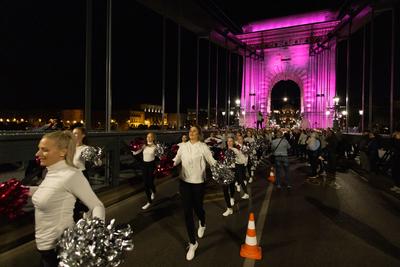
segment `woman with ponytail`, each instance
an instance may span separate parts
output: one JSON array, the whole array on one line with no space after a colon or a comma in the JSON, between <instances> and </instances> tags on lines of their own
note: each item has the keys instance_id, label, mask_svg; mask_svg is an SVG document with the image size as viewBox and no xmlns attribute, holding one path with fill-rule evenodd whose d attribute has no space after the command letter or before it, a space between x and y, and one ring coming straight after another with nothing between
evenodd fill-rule
<instances>
[{"instance_id":1,"label":"woman with ponytail","mask_svg":"<svg viewBox=\"0 0 400 267\"><path fill-rule=\"evenodd\" d=\"M55 250L57 241L61 236L65 229L74 226L73 213L74 205L78 197L88 208L93 217L97 217L103 220L105 219L105 210L103 205L94 193L87 180L79 169L73 165L73 161L76 145L73 134L69 131L57 131L51 133L45 134L39 142L37 156L40 161L40 165L46 167L47 171L46 177L38 187L30 187L30 192L35 209L35 238L37 248L41 255L42 266L47 267L54 267L58 266L57 254Z\"/></svg>"}]
</instances>

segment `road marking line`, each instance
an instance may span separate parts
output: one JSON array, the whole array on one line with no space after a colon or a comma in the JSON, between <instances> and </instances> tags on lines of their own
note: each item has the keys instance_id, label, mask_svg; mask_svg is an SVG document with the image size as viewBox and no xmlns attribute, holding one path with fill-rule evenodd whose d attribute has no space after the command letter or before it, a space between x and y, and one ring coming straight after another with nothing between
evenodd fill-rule
<instances>
[{"instance_id":1,"label":"road marking line","mask_svg":"<svg viewBox=\"0 0 400 267\"><path fill-rule=\"evenodd\" d=\"M206 199L202 202L204 203L215 202L219 201L224 200L224 199L223 195L222 197L219 197L210 199Z\"/></svg>"},{"instance_id":2,"label":"road marking line","mask_svg":"<svg viewBox=\"0 0 400 267\"><path fill-rule=\"evenodd\" d=\"M357 176L358 176L363 180L366 182L368 182L370 181L366 178L362 176L353 170L350 170L351 172Z\"/></svg>"},{"instance_id":3,"label":"road marking line","mask_svg":"<svg viewBox=\"0 0 400 267\"><path fill-rule=\"evenodd\" d=\"M257 223L256 222L257 238L258 242L262 241L261 240L262 235L269 206L273 188L273 184L269 184L265 198L263 201L262 206L259 213ZM243 267L253 267L255 264L255 260L246 258L243 263Z\"/></svg>"}]
</instances>

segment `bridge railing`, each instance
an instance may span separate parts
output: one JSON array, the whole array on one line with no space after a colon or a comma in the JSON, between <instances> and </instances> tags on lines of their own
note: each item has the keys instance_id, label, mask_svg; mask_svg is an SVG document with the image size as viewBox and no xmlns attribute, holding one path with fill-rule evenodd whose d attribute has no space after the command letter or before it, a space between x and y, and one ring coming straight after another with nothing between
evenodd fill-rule
<instances>
[{"instance_id":1,"label":"bridge railing","mask_svg":"<svg viewBox=\"0 0 400 267\"><path fill-rule=\"evenodd\" d=\"M138 160L132 156L128 146L131 141L138 137L145 138L148 131L130 131L126 132L88 132L88 144L92 146L97 146L104 149L105 155L102 166L93 168L89 172L91 184L96 191L99 188L116 186L124 181L137 177L140 171L140 166ZM29 132L0 132L0 182L4 181L10 178L16 178L22 180L26 177L27 168L34 164L34 159L38 144L44 132L39 132L35 133ZM168 131L154 130L158 141L166 143L176 143L180 142L180 137L185 131Z\"/></svg>"}]
</instances>

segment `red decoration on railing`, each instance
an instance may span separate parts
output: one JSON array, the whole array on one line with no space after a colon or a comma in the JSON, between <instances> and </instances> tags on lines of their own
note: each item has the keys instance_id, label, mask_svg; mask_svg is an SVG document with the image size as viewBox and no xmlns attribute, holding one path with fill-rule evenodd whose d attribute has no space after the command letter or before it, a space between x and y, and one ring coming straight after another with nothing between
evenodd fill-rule
<instances>
[{"instance_id":1,"label":"red decoration on railing","mask_svg":"<svg viewBox=\"0 0 400 267\"><path fill-rule=\"evenodd\" d=\"M0 216L6 216L10 221L16 218L24 213L22 209L27 202L29 189L22 185L21 181L13 178L1 183L0 184Z\"/></svg>"}]
</instances>

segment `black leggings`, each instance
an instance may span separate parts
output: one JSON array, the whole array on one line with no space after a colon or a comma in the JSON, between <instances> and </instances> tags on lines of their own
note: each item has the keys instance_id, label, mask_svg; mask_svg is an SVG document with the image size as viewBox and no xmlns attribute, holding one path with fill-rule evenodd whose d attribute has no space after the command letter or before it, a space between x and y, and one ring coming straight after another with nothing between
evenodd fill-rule
<instances>
[{"instance_id":1,"label":"black leggings","mask_svg":"<svg viewBox=\"0 0 400 267\"><path fill-rule=\"evenodd\" d=\"M156 193L156 191L154 183L154 177L155 165L155 161L150 161L152 162L143 162L143 177L145 190L147 198L149 203L152 203L151 196L152 193Z\"/></svg>"},{"instance_id":2,"label":"black leggings","mask_svg":"<svg viewBox=\"0 0 400 267\"><path fill-rule=\"evenodd\" d=\"M235 179L238 184L240 184L245 194L246 193L247 195L247 190L246 186L244 182L245 177L246 167L245 168L244 164L235 164Z\"/></svg>"},{"instance_id":3,"label":"black leggings","mask_svg":"<svg viewBox=\"0 0 400 267\"><path fill-rule=\"evenodd\" d=\"M41 255L41 266L44 267L58 267L59 261L57 258L57 254L54 249L52 250L43 250L45 251L38 250Z\"/></svg>"},{"instance_id":4,"label":"black leggings","mask_svg":"<svg viewBox=\"0 0 400 267\"><path fill-rule=\"evenodd\" d=\"M184 212L185 221L188 235L191 245L196 243L195 231L195 227L193 215L193 210L200 221L202 226L205 226L205 212L203 208L203 203L205 188L205 183L197 184L187 183L181 180L179 186Z\"/></svg>"},{"instance_id":5,"label":"black leggings","mask_svg":"<svg viewBox=\"0 0 400 267\"><path fill-rule=\"evenodd\" d=\"M252 174L252 170L251 170L253 165L252 160L251 162L250 158L249 156L247 167L246 166L245 169L247 168L248 173L250 178L251 177L253 176ZM245 174L244 178L245 176L245 180L247 178Z\"/></svg>"},{"instance_id":6,"label":"black leggings","mask_svg":"<svg viewBox=\"0 0 400 267\"><path fill-rule=\"evenodd\" d=\"M235 192L234 183L232 183L228 185L223 185L223 188L224 198L226 202L228 208L232 208L232 206L230 202L230 198L233 198Z\"/></svg>"}]
</instances>

